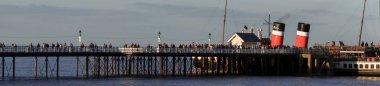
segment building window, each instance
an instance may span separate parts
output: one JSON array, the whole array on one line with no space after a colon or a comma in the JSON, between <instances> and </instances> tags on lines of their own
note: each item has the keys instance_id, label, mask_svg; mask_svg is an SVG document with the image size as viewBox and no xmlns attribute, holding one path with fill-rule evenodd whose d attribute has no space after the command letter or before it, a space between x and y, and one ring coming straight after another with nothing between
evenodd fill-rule
<instances>
[{"instance_id":1,"label":"building window","mask_svg":"<svg viewBox=\"0 0 380 86\"><path fill-rule=\"evenodd\" d=\"M351 69L352 68L352 64L349 64L349 68Z\"/></svg>"},{"instance_id":2,"label":"building window","mask_svg":"<svg viewBox=\"0 0 380 86\"><path fill-rule=\"evenodd\" d=\"M367 64L365 64L365 68L369 68L369 65Z\"/></svg>"},{"instance_id":3,"label":"building window","mask_svg":"<svg viewBox=\"0 0 380 86\"><path fill-rule=\"evenodd\" d=\"M363 64L360 64L359 67L361 70L363 68Z\"/></svg>"},{"instance_id":4,"label":"building window","mask_svg":"<svg viewBox=\"0 0 380 86\"><path fill-rule=\"evenodd\" d=\"M380 64L377 64L376 67L376 69L380 69Z\"/></svg>"},{"instance_id":5,"label":"building window","mask_svg":"<svg viewBox=\"0 0 380 86\"><path fill-rule=\"evenodd\" d=\"M371 69L374 69L375 68L373 63L372 65L371 63Z\"/></svg>"},{"instance_id":6,"label":"building window","mask_svg":"<svg viewBox=\"0 0 380 86\"><path fill-rule=\"evenodd\" d=\"M357 69L358 68L358 64L354 64L354 68Z\"/></svg>"},{"instance_id":7,"label":"building window","mask_svg":"<svg viewBox=\"0 0 380 86\"><path fill-rule=\"evenodd\" d=\"M343 64L343 68L347 68L347 64Z\"/></svg>"}]
</instances>

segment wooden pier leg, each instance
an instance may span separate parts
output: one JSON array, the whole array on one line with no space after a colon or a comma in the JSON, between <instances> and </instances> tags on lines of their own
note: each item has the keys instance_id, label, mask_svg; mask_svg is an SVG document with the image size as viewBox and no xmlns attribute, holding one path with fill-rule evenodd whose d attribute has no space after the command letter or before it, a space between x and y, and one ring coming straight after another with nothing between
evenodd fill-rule
<instances>
[{"instance_id":1,"label":"wooden pier leg","mask_svg":"<svg viewBox=\"0 0 380 86\"><path fill-rule=\"evenodd\" d=\"M182 59L181 56L177 56L177 59L175 61L177 65L175 65L176 69L176 74L177 76L182 74L181 67L182 69L182 64L181 66L182 62L181 64Z\"/></svg>"},{"instance_id":2,"label":"wooden pier leg","mask_svg":"<svg viewBox=\"0 0 380 86\"><path fill-rule=\"evenodd\" d=\"M146 66L146 57L145 56L141 56L141 61L142 67L141 71L142 69L142 75L145 76L146 74L146 68L145 70Z\"/></svg>"},{"instance_id":3,"label":"wooden pier leg","mask_svg":"<svg viewBox=\"0 0 380 86\"><path fill-rule=\"evenodd\" d=\"M183 58L183 76L186 76L187 74L187 59L185 55Z\"/></svg>"},{"instance_id":4,"label":"wooden pier leg","mask_svg":"<svg viewBox=\"0 0 380 86\"><path fill-rule=\"evenodd\" d=\"M157 76L157 71L158 73L157 68L157 60L158 62L156 55L154 58L154 75Z\"/></svg>"},{"instance_id":5,"label":"wooden pier leg","mask_svg":"<svg viewBox=\"0 0 380 86\"><path fill-rule=\"evenodd\" d=\"M222 59L222 74L225 75L226 73L226 57L223 56Z\"/></svg>"},{"instance_id":6,"label":"wooden pier leg","mask_svg":"<svg viewBox=\"0 0 380 86\"><path fill-rule=\"evenodd\" d=\"M234 59L233 60L232 64L233 66L232 68L233 72L232 70L233 74L237 75L237 57L230 57Z\"/></svg>"},{"instance_id":7,"label":"wooden pier leg","mask_svg":"<svg viewBox=\"0 0 380 86\"><path fill-rule=\"evenodd\" d=\"M251 75L255 74L255 64L256 64L254 56L252 56L250 61L251 61L250 65L251 64L250 68L251 70Z\"/></svg>"},{"instance_id":8,"label":"wooden pier leg","mask_svg":"<svg viewBox=\"0 0 380 86\"><path fill-rule=\"evenodd\" d=\"M34 74L34 78L37 79L38 75L38 58L39 57L35 56L35 65Z\"/></svg>"},{"instance_id":9,"label":"wooden pier leg","mask_svg":"<svg viewBox=\"0 0 380 86\"><path fill-rule=\"evenodd\" d=\"M79 60L80 60L78 55L76 58L76 77L79 78Z\"/></svg>"},{"instance_id":10,"label":"wooden pier leg","mask_svg":"<svg viewBox=\"0 0 380 86\"><path fill-rule=\"evenodd\" d=\"M241 65L240 64L240 58L239 57L235 57L236 59L236 64L235 62L236 68L235 67L236 73L236 75L239 75L241 71L240 70Z\"/></svg>"},{"instance_id":11,"label":"wooden pier leg","mask_svg":"<svg viewBox=\"0 0 380 86\"><path fill-rule=\"evenodd\" d=\"M250 57L246 56L243 58L244 60L243 59L244 63L244 70L245 70L244 74L247 75L248 75L250 71L249 67L250 65L249 61L250 63Z\"/></svg>"},{"instance_id":12,"label":"wooden pier leg","mask_svg":"<svg viewBox=\"0 0 380 86\"><path fill-rule=\"evenodd\" d=\"M169 70L168 72L169 68L169 64L168 66L169 63L169 61L168 57L165 57L165 76L168 76Z\"/></svg>"},{"instance_id":13,"label":"wooden pier leg","mask_svg":"<svg viewBox=\"0 0 380 86\"><path fill-rule=\"evenodd\" d=\"M220 67L221 61L220 57L218 57L216 58L217 62L216 66L218 67L216 69L217 73L216 71L217 75L220 75Z\"/></svg>"},{"instance_id":14,"label":"wooden pier leg","mask_svg":"<svg viewBox=\"0 0 380 86\"><path fill-rule=\"evenodd\" d=\"M4 80L5 74L5 57L3 55L2 60L2 80Z\"/></svg>"},{"instance_id":15,"label":"wooden pier leg","mask_svg":"<svg viewBox=\"0 0 380 86\"><path fill-rule=\"evenodd\" d=\"M215 68L214 66L215 62L213 61L215 61L214 57L211 57L210 60L210 65L211 71L211 75L215 75L214 67Z\"/></svg>"},{"instance_id":16,"label":"wooden pier leg","mask_svg":"<svg viewBox=\"0 0 380 86\"><path fill-rule=\"evenodd\" d=\"M189 61L190 59L189 64L189 74L190 76L193 75L193 58L191 57L189 57ZM186 55L185 58L187 57Z\"/></svg>"},{"instance_id":17,"label":"wooden pier leg","mask_svg":"<svg viewBox=\"0 0 380 86\"><path fill-rule=\"evenodd\" d=\"M201 70L202 66L201 64L202 62L202 58L201 56L199 60L197 56L196 58L197 62L196 66L197 64L196 71L196 75L200 75Z\"/></svg>"},{"instance_id":18,"label":"wooden pier leg","mask_svg":"<svg viewBox=\"0 0 380 86\"><path fill-rule=\"evenodd\" d=\"M92 65L89 65L92 67L91 74L91 75L94 79L97 75L97 59L95 55L92 59L93 59L92 62L93 60Z\"/></svg>"},{"instance_id":19,"label":"wooden pier leg","mask_svg":"<svg viewBox=\"0 0 380 86\"><path fill-rule=\"evenodd\" d=\"M296 59L292 58L291 60L290 58L291 66L290 64L291 69L290 67L291 71L289 72L292 72L288 74L295 74L296 73L295 68L295 62L297 61L294 61L299 59Z\"/></svg>"},{"instance_id":20,"label":"wooden pier leg","mask_svg":"<svg viewBox=\"0 0 380 86\"><path fill-rule=\"evenodd\" d=\"M101 72L100 74L101 70L101 61L100 56L97 56L97 77L100 78Z\"/></svg>"},{"instance_id":21,"label":"wooden pier leg","mask_svg":"<svg viewBox=\"0 0 380 86\"><path fill-rule=\"evenodd\" d=\"M250 65L249 67L250 71L250 75L253 75L255 70L254 71L255 66L254 68L255 64L254 66L255 62L253 61L255 60L253 56L252 56L249 58L250 60L249 66Z\"/></svg>"},{"instance_id":22,"label":"wooden pier leg","mask_svg":"<svg viewBox=\"0 0 380 86\"><path fill-rule=\"evenodd\" d=\"M56 77L58 80L59 76L59 56L57 56L56 61L56 68L57 66L56 73Z\"/></svg>"},{"instance_id":23,"label":"wooden pier leg","mask_svg":"<svg viewBox=\"0 0 380 86\"><path fill-rule=\"evenodd\" d=\"M136 65L137 63L137 68L136 73L137 71L137 76L141 75L140 74L140 65L141 67L140 63L141 59L140 61L140 56L137 56L136 61L137 59Z\"/></svg>"},{"instance_id":24,"label":"wooden pier leg","mask_svg":"<svg viewBox=\"0 0 380 86\"><path fill-rule=\"evenodd\" d=\"M316 59L315 62L316 70L315 70L318 75L320 74L319 70L321 70L321 66L322 62L321 64L322 59L317 57L314 59Z\"/></svg>"},{"instance_id":25,"label":"wooden pier leg","mask_svg":"<svg viewBox=\"0 0 380 86\"><path fill-rule=\"evenodd\" d=\"M136 62L136 57L135 56L132 56L132 65L131 66L133 67L131 69L132 69L132 73L131 73L131 76L132 74L136 74L136 72L135 72L137 68L136 68L136 63L135 63ZM133 65L133 66L132 66Z\"/></svg>"},{"instance_id":26,"label":"wooden pier leg","mask_svg":"<svg viewBox=\"0 0 380 86\"><path fill-rule=\"evenodd\" d=\"M280 75L281 71L280 70L280 65L281 61L280 58L276 57L278 58L274 58L276 59L276 65L277 63L276 68L277 69L276 72L277 70L276 74L279 75ZM282 72L284 72L283 70Z\"/></svg>"},{"instance_id":27,"label":"wooden pier leg","mask_svg":"<svg viewBox=\"0 0 380 86\"><path fill-rule=\"evenodd\" d=\"M105 76L108 77L109 77L109 57L107 55L105 58L105 66L106 64L105 69L105 74L106 72Z\"/></svg>"},{"instance_id":28,"label":"wooden pier leg","mask_svg":"<svg viewBox=\"0 0 380 86\"><path fill-rule=\"evenodd\" d=\"M176 57L174 55L172 58L172 76L175 76L175 69L176 63L175 65L176 61Z\"/></svg>"},{"instance_id":29,"label":"wooden pier leg","mask_svg":"<svg viewBox=\"0 0 380 86\"><path fill-rule=\"evenodd\" d=\"M49 67L48 63L49 65L48 60L48 56L45 56L45 76L47 80L48 78L48 65Z\"/></svg>"},{"instance_id":30,"label":"wooden pier leg","mask_svg":"<svg viewBox=\"0 0 380 86\"><path fill-rule=\"evenodd\" d=\"M117 63L117 76L120 76L120 59L119 55L116 59Z\"/></svg>"},{"instance_id":31,"label":"wooden pier leg","mask_svg":"<svg viewBox=\"0 0 380 86\"><path fill-rule=\"evenodd\" d=\"M145 72L145 65L146 67L145 62L145 56L141 56L141 66L142 64L141 69L141 73L144 77L146 75Z\"/></svg>"},{"instance_id":32,"label":"wooden pier leg","mask_svg":"<svg viewBox=\"0 0 380 86\"><path fill-rule=\"evenodd\" d=\"M132 64L131 63L132 59L131 61L132 57L133 56L129 56L128 63L128 76L129 76L133 75L131 74L132 70Z\"/></svg>"},{"instance_id":33,"label":"wooden pier leg","mask_svg":"<svg viewBox=\"0 0 380 86\"><path fill-rule=\"evenodd\" d=\"M13 58L12 62L13 66L12 65L13 69L12 67L13 72L12 70L13 74L12 72L12 78L14 81L15 77L15 56L13 56Z\"/></svg>"},{"instance_id":34,"label":"wooden pier leg","mask_svg":"<svg viewBox=\"0 0 380 86\"><path fill-rule=\"evenodd\" d=\"M125 64L124 68L125 72L124 70L124 76L127 76L128 72L128 56L124 56L125 61L124 59L124 66Z\"/></svg>"},{"instance_id":35,"label":"wooden pier leg","mask_svg":"<svg viewBox=\"0 0 380 86\"><path fill-rule=\"evenodd\" d=\"M159 73L160 71L160 75L164 75L164 71L163 73L164 67L164 57L160 56L160 69Z\"/></svg>"},{"instance_id":36,"label":"wooden pier leg","mask_svg":"<svg viewBox=\"0 0 380 86\"><path fill-rule=\"evenodd\" d=\"M205 66L205 57L201 57L201 64L202 62L201 70L200 74L201 73L200 75L203 75L204 74Z\"/></svg>"},{"instance_id":37,"label":"wooden pier leg","mask_svg":"<svg viewBox=\"0 0 380 86\"><path fill-rule=\"evenodd\" d=\"M127 70L128 66L128 62L127 57L126 55L124 58L125 59L124 62L124 76L126 76L128 72L128 68Z\"/></svg>"},{"instance_id":38,"label":"wooden pier leg","mask_svg":"<svg viewBox=\"0 0 380 86\"><path fill-rule=\"evenodd\" d=\"M153 69L154 65L153 67L153 57L152 56L148 57L150 58L150 75L154 75L153 72L154 72Z\"/></svg>"},{"instance_id":39,"label":"wooden pier leg","mask_svg":"<svg viewBox=\"0 0 380 86\"><path fill-rule=\"evenodd\" d=\"M123 76L124 74L124 60L123 56L119 56L120 70L120 75L118 76Z\"/></svg>"},{"instance_id":40,"label":"wooden pier leg","mask_svg":"<svg viewBox=\"0 0 380 86\"><path fill-rule=\"evenodd\" d=\"M260 74L263 75L265 74L264 65L265 65L264 62L265 64L264 57L263 56L259 57L260 61L259 59L260 65L259 63L260 70Z\"/></svg>"},{"instance_id":41,"label":"wooden pier leg","mask_svg":"<svg viewBox=\"0 0 380 86\"><path fill-rule=\"evenodd\" d=\"M89 77L89 56L86 56L85 59L85 78L88 79Z\"/></svg>"},{"instance_id":42,"label":"wooden pier leg","mask_svg":"<svg viewBox=\"0 0 380 86\"><path fill-rule=\"evenodd\" d=\"M227 57L227 74L230 75L231 75L231 72L232 68L231 70L232 66L231 63L232 65L232 63L231 59L232 61L231 57Z\"/></svg>"},{"instance_id":43,"label":"wooden pier leg","mask_svg":"<svg viewBox=\"0 0 380 86\"><path fill-rule=\"evenodd\" d=\"M239 74L244 75L246 71L245 66L245 61L244 57L239 57L240 61L240 64L239 62L241 73Z\"/></svg>"},{"instance_id":44,"label":"wooden pier leg","mask_svg":"<svg viewBox=\"0 0 380 86\"><path fill-rule=\"evenodd\" d=\"M154 76L154 67L153 69L154 65L154 61L153 56L149 56L150 60L150 70L149 68L150 74L149 72L150 76Z\"/></svg>"},{"instance_id":45,"label":"wooden pier leg","mask_svg":"<svg viewBox=\"0 0 380 86\"><path fill-rule=\"evenodd\" d=\"M210 75L209 74L209 57L204 57L206 58L205 61L205 68L206 76Z\"/></svg>"},{"instance_id":46,"label":"wooden pier leg","mask_svg":"<svg viewBox=\"0 0 380 86\"><path fill-rule=\"evenodd\" d=\"M106 58L107 57L103 56L103 76L102 74L103 77L106 76Z\"/></svg>"},{"instance_id":47,"label":"wooden pier leg","mask_svg":"<svg viewBox=\"0 0 380 86\"><path fill-rule=\"evenodd\" d=\"M110 76L114 76L114 71L115 67L114 69L115 61L115 59L112 55L111 58L111 66L110 64L111 68L110 66L110 72L111 72Z\"/></svg>"},{"instance_id":48,"label":"wooden pier leg","mask_svg":"<svg viewBox=\"0 0 380 86\"><path fill-rule=\"evenodd\" d=\"M138 61L139 67L139 75L142 76L143 76L144 72L143 74L143 65L144 67L143 62L143 56L139 56L139 63Z\"/></svg>"},{"instance_id":49,"label":"wooden pier leg","mask_svg":"<svg viewBox=\"0 0 380 86\"><path fill-rule=\"evenodd\" d=\"M152 60L151 56L148 56L148 76L149 74L151 77L152 73L151 75L152 68L151 70L152 66Z\"/></svg>"}]
</instances>

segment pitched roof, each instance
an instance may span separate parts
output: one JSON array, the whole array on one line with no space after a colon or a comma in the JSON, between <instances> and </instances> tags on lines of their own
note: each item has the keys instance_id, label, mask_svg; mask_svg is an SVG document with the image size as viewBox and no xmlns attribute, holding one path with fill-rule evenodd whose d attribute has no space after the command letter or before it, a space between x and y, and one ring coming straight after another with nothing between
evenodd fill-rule
<instances>
[{"instance_id":1,"label":"pitched roof","mask_svg":"<svg viewBox=\"0 0 380 86\"><path fill-rule=\"evenodd\" d=\"M234 33L241 38L244 42L260 42L260 39L253 33Z\"/></svg>"}]
</instances>

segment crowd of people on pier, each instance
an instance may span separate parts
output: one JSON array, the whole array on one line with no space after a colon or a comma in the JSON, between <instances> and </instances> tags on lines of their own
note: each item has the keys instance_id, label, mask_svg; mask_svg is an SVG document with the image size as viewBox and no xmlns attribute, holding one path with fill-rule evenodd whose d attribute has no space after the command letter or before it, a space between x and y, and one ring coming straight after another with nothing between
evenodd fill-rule
<instances>
[{"instance_id":1,"label":"crowd of people on pier","mask_svg":"<svg viewBox=\"0 0 380 86\"><path fill-rule=\"evenodd\" d=\"M162 43L160 44L158 44L157 48L196 48L200 49L203 48L224 49L268 49L287 48L293 48L295 47L285 46L279 46L273 47L269 45L256 45L242 46L227 44L229 45L215 44L194 44L196 43L188 44L178 44L180 45ZM74 47L73 43L68 44L66 43L60 43L56 42L58 43L50 43L52 44L46 43L38 43L35 45L32 44L34 43L30 43L27 47L32 48L61 48ZM111 43L109 44L104 43L103 46L99 46L95 43L90 43L87 45L86 45L83 43L82 43L78 46L81 48L113 48L112 44ZM146 47L141 47L140 44L135 43L131 43L129 46L126 42L123 47L124 48L152 48L155 46L151 46L149 43ZM3 43L0 43L0 47L5 47L7 46ZM10 46L14 47L17 47L17 44L13 44Z\"/></svg>"},{"instance_id":2,"label":"crowd of people on pier","mask_svg":"<svg viewBox=\"0 0 380 86\"><path fill-rule=\"evenodd\" d=\"M4 43L0 43L0 47L5 47L5 44Z\"/></svg>"},{"instance_id":3,"label":"crowd of people on pier","mask_svg":"<svg viewBox=\"0 0 380 86\"><path fill-rule=\"evenodd\" d=\"M168 48L175 49L184 49L203 50L224 49L282 49L293 48L295 47L285 46L272 47L269 45L252 45L240 46L228 44L229 45L215 44L197 44L193 42L194 43L188 44L177 44L179 45L174 44L160 43L157 47L149 44L143 47L139 45L141 44L135 43L130 43L132 44L125 43L124 46L119 47L115 47L110 43L108 44L104 43L103 46L98 46L98 44L96 43L90 43L86 44L82 43L78 46L74 46L73 43L60 43L56 42L58 43L50 43L52 44L46 43L39 43L35 44L31 43L27 46L22 46L18 48L16 44L12 44L12 47L15 47L13 48L8 48L9 51L13 51L10 49L26 50L26 52L84 52L82 51L89 52L110 52L119 51L119 48L130 48L130 49L134 48L138 48L150 50L155 51L153 50L160 49L166 49L164 48L170 49ZM0 47L6 47L5 43L0 43Z\"/></svg>"},{"instance_id":4,"label":"crowd of people on pier","mask_svg":"<svg viewBox=\"0 0 380 86\"><path fill-rule=\"evenodd\" d=\"M227 44L229 45L215 44L194 44L196 43L188 44L180 44L177 46L174 44L170 44L162 43L164 44L159 44L158 47L161 48L189 48L206 49L277 49L282 48L280 49L290 48L294 48L296 47L284 46L279 46L273 47L269 45L251 45L243 46L235 45Z\"/></svg>"}]
</instances>

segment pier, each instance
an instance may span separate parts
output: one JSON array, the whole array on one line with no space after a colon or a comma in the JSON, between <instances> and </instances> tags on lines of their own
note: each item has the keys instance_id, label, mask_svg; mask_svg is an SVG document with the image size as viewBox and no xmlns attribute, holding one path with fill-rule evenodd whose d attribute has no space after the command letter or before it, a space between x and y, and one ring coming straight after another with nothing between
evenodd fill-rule
<instances>
[{"instance_id":1,"label":"pier","mask_svg":"<svg viewBox=\"0 0 380 86\"><path fill-rule=\"evenodd\" d=\"M306 49L286 48L270 49L252 48L248 49L240 48L164 48L157 47L137 48L111 47L76 46L55 47L6 46L0 47L1 67L1 80L13 80L23 76L17 76L16 70L17 64L16 58L34 58L34 66L32 75L36 79L50 79L62 77L60 73L62 65L61 58L67 58L74 59L69 63L76 65L71 67L71 70L75 70L75 76L66 76L64 77L78 78L82 78L86 79L93 78L122 77L177 77L200 76L212 76L235 75L332 75L332 59L326 55L321 55L324 53L323 49Z\"/></svg>"}]
</instances>

